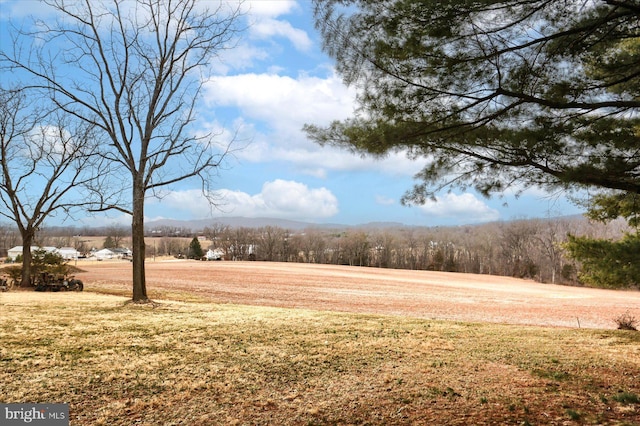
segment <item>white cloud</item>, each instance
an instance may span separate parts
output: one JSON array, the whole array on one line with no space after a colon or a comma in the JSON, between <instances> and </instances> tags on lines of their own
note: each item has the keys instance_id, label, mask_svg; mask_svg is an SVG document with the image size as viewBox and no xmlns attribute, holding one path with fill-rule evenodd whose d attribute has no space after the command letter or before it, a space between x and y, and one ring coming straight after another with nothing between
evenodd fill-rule
<instances>
[{"instance_id":1,"label":"white cloud","mask_svg":"<svg viewBox=\"0 0 640 426\"><path fill-rule=\"evenodd\" d=\"M243 4L246 8L246 12L252 14L250 15L265 17L274 17L290 13L299 8L296 0L251 0Z\"/></svg>"},{"instance_id":2,"label":"white cloud","mask_svg":"<svg viewBox=\"0 0 640 426\"><path fill-rule=\"evenodd\" d=\"M302 183L278 179L264 184L260 193L252 195L245 192L226 189L216 191L216 196L220 201L220 212L216 212L217 215L222 214L230 216L253 217L268 217L288 219L309 220L326 219L338 213L338 200L327 188L310 188ZM195 219L207 217L211 210L207 201L202 195L201 190L172 191L164 196L161 202L163 207L187 213L190 217Z\"/></svg>"},{"instance_id":3,"label":"white cloud","mask_svg":"<svg viewBox=\"0 0 640 426\"><path fill-rule=\"evenodd\" d=\"M347 172L351 171L362 172L372 171L381 172L392 178L412 177L421 169L421 163L408 159L404 153L392 153L381 159L365 158L342 149L331 147L322 147L309 141L301 134L295 139L287 139L289 145L270 143L269 137L259 133L244 149L234 152L234 157L240 160L255 163L261 163L275 161L288 163L290 169L305 175L323 179L327 178L331 171Z\"/></svg>"},{"instance_id":4,"label":"white cloud","mask_svg":"<svg viewBox=\"0 0 640 426\"><path fill-rule=\"evenodd\" d=\"M281 37L290 41L298 51L307 51L311 48L313 44L306 31L292 26L289 21L276 19L278 17L289 14L300 9L296 1L290 0L254 0L246 3L244 9L248 16L250 37L261 40L270 39L276 37Z\"/></svg>"},{"instance_id":5,"label":"white cloud","mask_svg":"<svg viewBox=\"0 0 640 426\"><path fill-rule=\"evenodd\" d=\"M211 64L211 72L215 75L225 75L234 70L244 70L253 67L256 61L260 61L268 59L269 55L266 51L241 41L232 49L228 49L220 52L218 57Z\"/></svg>"},{"instance_id":6,"label":"white cloud","mask_svg":"<svg viewBox=\"0 0 640 426\"><path fill-rule=\"evenodd\" d=\"M217 52L216 60L212 62L210 71L214 74L223 75L252 68L261 63L268 61L271 57L271 49L284 49L279 39L288 40L298 51L307 52L313 47L313 42L305 30L294 27L289 21L275 18L302 10L295 0L251 0L240 3L232 0L227 0L227 5L222 4L223 9L234 10L239 7L242 14L240 26L246 27L231 49L225 49ZM202 1L196 4L202 9L208 8L208 2Z\"/></svg>"},{"instance_id":7,"label":"white cloud","mask_svg":"<svg viewBox=\"0 0 640 426\"><path fill-rule=\"evenodd\" d=\"M276 36L288 39L298 51L307 51L311 48L313 44L306 31L294 27L289 23L290 22L267 18L269 19L261 19L254 23L250 28L251 36L260 39L272 38Z\"/></svg>"},{"instance_id":8,"label":"white cloud","mask_svg":"<svg viewBox=\"0 0 640 426\"><path fill-rule=\"evenodd\" d=\"M458 195L452 193L448 193L443 196L436 197L436 201L429 200L423 205L419 206L420 210L426 215L438 217L448 217L452 219L463 219L468 222L482 222L495 220L499 219L500 215L498 211L491 208L473 195L469 193Z\"/></svg>"},{"instance_id":9,"label":"white cloud","mask_svg":"<svg viewBox=\"0 0 640 426\"><path fill-rule=\"evenodd\" d=\"M310 189L304 184L292 181L276 180L264 184L260 195L266 206L269 211L277 212L281 215L289 217L296 217L300 216L318 218L326 218L335 215L338 211L338 203L337 199L328 189L324 188Z\"/></svg>"},{"instance_id":10,"label":"white cloud","mask_svg":"<svg viewBox=\"0 0 640 426\"><path fill-rule=\"evenodd\" d=\"M306 123L328 124L331 120L347 118L352 115L354 108L355 90L346 87L339 76L335 75L324 78L302 75L295 79L291 77L272 74L260 74L251 73L238 75L217 77L205 84L204 91L205 101L212 107L238 107L246 117L262 121L277 129L292 129L299 130Z\"/></svg>"},{"instance_id":11,"label":"white cloud","mask_svg":"<svg viewBox=\"0 0 640 426\"><path fill-rule=\"evenodd\" d=\"M236 154L239 158L256 163L276 160L291 163L299 172L317 177L326 177L329 170L350 171L381 171L392 176L414 176L420 169L420 163L408 159L403 152L393 152L381 160L361 156L339 148L319 146L308 139L301 129L307 123L322 125L352 116L355 103L355 90L345 86L337 75L333 74L325 78L302 75L296 78L271 74L243 74L232 76L221 76L207 83L204 90L205 102L212 108L236 107L243 120L254 123L255 134L249 148Z\"/></svg>"}]
</instances>

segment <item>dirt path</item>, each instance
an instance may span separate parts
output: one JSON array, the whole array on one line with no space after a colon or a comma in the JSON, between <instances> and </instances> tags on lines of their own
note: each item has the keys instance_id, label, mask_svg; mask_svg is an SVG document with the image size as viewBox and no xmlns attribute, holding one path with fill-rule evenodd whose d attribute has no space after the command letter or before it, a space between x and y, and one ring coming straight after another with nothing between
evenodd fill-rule
<instances>
[{"instance_id":1,"label":"dirt path","mask_svg":"<svg viewBox=\"0 0 640 426\"><path fill-rule=\"evenodd\" d=\"M148 261L147 265L147 286L150 295L168 289L187 292L217 303L228 303L409 316L422 318L584 328L616 328L614 319L626 312L640 319L640 291L619 291L551 285L504 277L424 271L414 271L289 263L245 262ZM126 262L102 262L94 264L77 264L87 272L78 275L88 288L102 288L126 292L131 288L131 264Z\"/></svg>"}]
</instances>

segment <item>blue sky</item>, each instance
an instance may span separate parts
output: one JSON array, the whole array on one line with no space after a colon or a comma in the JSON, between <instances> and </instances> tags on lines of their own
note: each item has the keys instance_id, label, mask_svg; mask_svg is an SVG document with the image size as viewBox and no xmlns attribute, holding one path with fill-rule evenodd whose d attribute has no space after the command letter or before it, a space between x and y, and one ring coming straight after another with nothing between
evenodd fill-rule
<instances>
[{"instance_id":1,"label":"blue sky","mask_svg":"<svg viewBox=\"0 0 640 426\"><path fill-rule=\"evenodd\" d=\"M426 226L457 225L492 221L576 214L582 211L560 195L550 196L534 188L528 189L518 198L509 193L500 198L486 199L473 192L441 193L437 202L429 202L423 206L401 207L399 199L414 184L413 175L419 171L422 163L408 159L400 152L381 160L365 159L343 150L319 146L308 140L300 128L306 123L321 125L350 116L354 109L355 91L343 85L340 77L335 74L332 61L322 51L319 37L314 28L309 2L305 0L254 0L245 2L248 28L235 48L226 52L214 66L214 77L204 85L203 103L199 108L199 130L212 130L218 133L223 144L236 134L232 155L228 157L214 185L221 200L220 208L212 211L201 195L198 182L185 182L170 189L162 200L149 199L146 206L147 221L161 218L184 219L201 219L225 216L270 217L320 223L334 223L352 225L373 222L394 222ZM6 35L6 17L19 21L34 13L47 17L41 5L34 0L10 1L0 0L1 24ZM81 221L94 224L114 222L128 225L130 218L113 213L108 217Z\"/></svg>"}]
</instances>

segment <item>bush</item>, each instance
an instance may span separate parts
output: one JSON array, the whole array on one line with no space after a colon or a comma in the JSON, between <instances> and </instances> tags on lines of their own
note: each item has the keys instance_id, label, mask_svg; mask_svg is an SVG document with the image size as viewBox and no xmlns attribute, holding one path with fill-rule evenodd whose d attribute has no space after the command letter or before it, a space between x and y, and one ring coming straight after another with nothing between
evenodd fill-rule
<instances>
[{"instance_id":1,"label":"bush","mask_svg":"<svg viewBox=\"0 0 640 426\"><path fill-rule=\"evenodd\" d=\"M21 278L22 268L21 266L9 266L3 268L2 271L12 280L14 284L17 283L19 284Z\"/></svg>"},{"instance_id":2,"label":"bush","mask_svg":"<svg viewBox=\"0 0 640 426\"><path fill-rule=\"evenodd\" d=\"M67 275L69 268L65 259L60 254L38 249L33 252L31 267L32 281L33 277L41 273L49 273Z\"/></svg>"},{"instance_id":3,"label":"bush","mask_svg":"<svg viewBox=\"0 0 640 426\"><path fill-rule=\"evenodd\" d=\"M621 315L614 319L614 320L618 326L617 328L621 330L630 330L637 331L638 320L628 312Z\"/></svg>"},{"instance_id":4,"label":"bush","mask_svg":"<svg viewBox=\"0 0 640 426\"><path fill-rule=\"evenodd\" d=\"M57 253L52 253L39 249L34 251L33 252L30 274L30 280L33 285L36 281L36 278L44 273L46 274L50 273L52 274L69 275L71 267L67 264L67 260ZM21 281L22 277L22 266L15 265L3 268L3 272L8 275L18 286Z\"/></svg>"}]
</instances>

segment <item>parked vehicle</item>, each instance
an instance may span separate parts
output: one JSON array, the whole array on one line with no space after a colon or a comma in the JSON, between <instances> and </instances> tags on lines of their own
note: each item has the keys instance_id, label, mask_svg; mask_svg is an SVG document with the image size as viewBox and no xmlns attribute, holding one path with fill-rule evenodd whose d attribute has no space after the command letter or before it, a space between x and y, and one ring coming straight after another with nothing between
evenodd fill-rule
<instances>
[{"instance_id":1,"label":"parked vehicle","mask_svg":"<svg viewBox=\"0 0 640 426\"><path fill-rule=\"evenodd\" d=\"M35 287L35 291L51 291L55 292L62 291L83 291L83 282L73 276L66 276L62 274L42 273L36 278Z\"/></svg>"}]
</instances>

